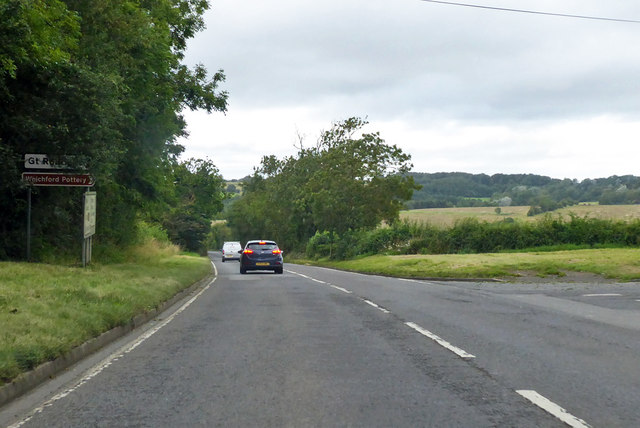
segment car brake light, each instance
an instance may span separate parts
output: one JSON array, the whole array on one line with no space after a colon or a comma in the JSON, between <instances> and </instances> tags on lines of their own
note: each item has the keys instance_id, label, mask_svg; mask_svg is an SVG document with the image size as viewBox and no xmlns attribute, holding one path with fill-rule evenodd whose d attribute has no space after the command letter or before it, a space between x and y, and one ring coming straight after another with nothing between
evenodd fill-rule
<instances>
[{"instance_id":1,"label":"car brake light","mask_svg":"<svg viewBox=\"0 0 640 428\"><path fill-rule=\"evenodd\" d=\"M264 241L260 241L259 243L260 245L264 245L267 243Z\"/></svg>"},{"instance_id":2,"label":"car brake light","mask_svg":"<svg viewBox=\"0 0 640 428\"><path fill-rule=\"evenodd\" d=\"M249 249L245 249L243 252L245 254L253 254L253 250Z\"/></svg>"},{"instance_id":3,"label":"car brake light","mask_svg":"<svg viewBox=\"0 0 640 428\"><path fill-rule=\"evenodd\" d=\"M281 254L281 250L279 249L275 249L271 252L274 254Z\"/></svg>"}]
</instances>

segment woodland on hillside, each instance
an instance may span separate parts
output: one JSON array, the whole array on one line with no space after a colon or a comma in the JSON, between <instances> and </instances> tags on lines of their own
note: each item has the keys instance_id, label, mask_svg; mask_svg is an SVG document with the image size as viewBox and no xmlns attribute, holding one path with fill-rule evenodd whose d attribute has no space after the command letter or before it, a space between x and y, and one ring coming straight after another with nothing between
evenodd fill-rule
<instances>
[{"instance_id":1,"label":"woodland on hillside","mask_svg":"<svg viewBox=\"0 0 640 428\"><path fill-rule=\"evenodd\" d=\"M584 180L558 179L532 174L472 174L459 172L423 173L411 172L415 182L423 187L413 192L413 199L406 204L408 209L429 208L515 205L538 207L541 213L582 202L596 202L602 205L625 204L640 204L640 177L629 175Z\"/></svg>"}]
</instances>

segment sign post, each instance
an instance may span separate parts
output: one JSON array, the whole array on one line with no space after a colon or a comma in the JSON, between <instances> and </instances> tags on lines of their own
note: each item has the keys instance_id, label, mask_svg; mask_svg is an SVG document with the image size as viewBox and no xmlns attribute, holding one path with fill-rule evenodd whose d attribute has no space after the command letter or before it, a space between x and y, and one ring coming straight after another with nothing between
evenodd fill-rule
<instances>
[{"instance_id":1,"label":"sign post","mask_svg":"<svg viewBox=\"0 0 640 428\"><path fill-rule=\"evenodd\" d=\"M27 197L28 199L27 206L28 204L27 213L27 262L31 261L31 209L32 189L30 185L28 188L28 193Z\"/></svg>"},{"instance_id":2,"label":"sign post","mask_svg":"<svg viewBox=\"0 0 640 428\"><path fill-rule=\"evenodd\" d=\"M69 170L64 157L55 158L44 154L25 154L24 169L47 170L46 172L38 171L22 172L22 179L28 186L27 237L27 260L31 260L31 205L32 187L36 186L47 187L55 186L72 187L90 187L94 185L94 180L91 175L71 172L55 172L53 171ZM96 211L96 192L86 192L83 196L83 233L82 258L83 268L91 261L92 237L95 233Z\"/></svg>"}]
</instances>

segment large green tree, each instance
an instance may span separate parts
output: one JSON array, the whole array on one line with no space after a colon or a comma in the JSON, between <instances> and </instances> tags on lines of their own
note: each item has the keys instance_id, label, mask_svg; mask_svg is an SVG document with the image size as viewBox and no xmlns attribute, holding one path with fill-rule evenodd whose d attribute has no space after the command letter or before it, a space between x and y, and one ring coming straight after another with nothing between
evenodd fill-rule
<instances>
[{"instance_id":1,"label":"large green tree","mask_svg":"<svg viewBox=\"0 0 640 428\"><path fill-rule=\"evenodd\" d=\"M408 173L411 168L410 156L394 145L389 145L376 133L363 133L362 129L368 122L359 118L350 118L334 125L330 130L323 132L317 144L310 148L300 147L297 155L281 159L271 156L264 157L261 165L245 185L243 197L233 204L228 214L229 223L243 239L261 237L279 239L287 248L302 248L308 239L318 231L326 231L340 234L350 230L376 228L382 221L395 222L404 202L410 199L416 185Z\"/></svg>"},{"instance_id":2,"label":"large green tree","mask_svg":"<svg viewBox=\"0 0 640 428\"><path fill-rule=\"evenodd\" d=\"M201 65L189 70L182 62L187 40L203 27L202 15L208 6L206 0L154 0L142 1L120 0L1 0L0 6L0 161L3 166L0 178L0 233L0 257L18 257L23 253L25 206L25 189L20 180L20 164L25 153L45 153L51 155L73 155L72 166L84 169L95 176L99 194L98 233L101 239L124 244L132 237L136 217L150 215L171 202L167 168L184 149L175 141L185 134L185 123L181 113L185 108L226 111L227 94L217 88L225 78L220 70L211 77ZM34 237L62 248L78 239L79 191L71 189L37 188L34 195Z\"/></svg>"},{"instance_id":3,"label":"large green tree","mask_svg":"<svg viewBox=\"0 0 640 428\"><path fill-rule=\"evenodd\" d=\"M177 243L187 250L198 252L205 252L204 244L207 236L211 229L211 224L213 216L223 209L223 201L226 196L224 190L224 181L215 165L210 160L190 159L186 161L173 164L172 177L174 181L174 203L160 219L173 242Z\"/></svg>"}]
</instances>

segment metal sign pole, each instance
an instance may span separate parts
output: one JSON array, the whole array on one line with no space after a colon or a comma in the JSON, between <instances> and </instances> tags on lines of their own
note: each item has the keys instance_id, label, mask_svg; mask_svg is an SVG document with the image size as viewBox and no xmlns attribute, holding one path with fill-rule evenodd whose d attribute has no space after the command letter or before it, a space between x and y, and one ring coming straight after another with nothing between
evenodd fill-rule
<instances>
[{"instance_id":1,"label":"metal sign pole","mask_svg":"<svg viewBox=\"0 0 640 428\"><path fill-rule=\"evenodd\" d=\"M27 261L31 261L31 207L32 193L32 189L30 185L28 188L28 196L27 201L28 199L27 220Z\"/></svg>"},{"instance_id":2,"label":"metal sign pole","mask_svg":"<svg viewBox=\"0 0 640 428\"><path fill-rule=\"evenodd\" d=\"M87 198L86 195L86 191L83 195L83 229L82 252L82 266L84 269L87 265L87 247L88 241L87 243L86 228L86 202Z\"/></svg>"}]
</instances>

